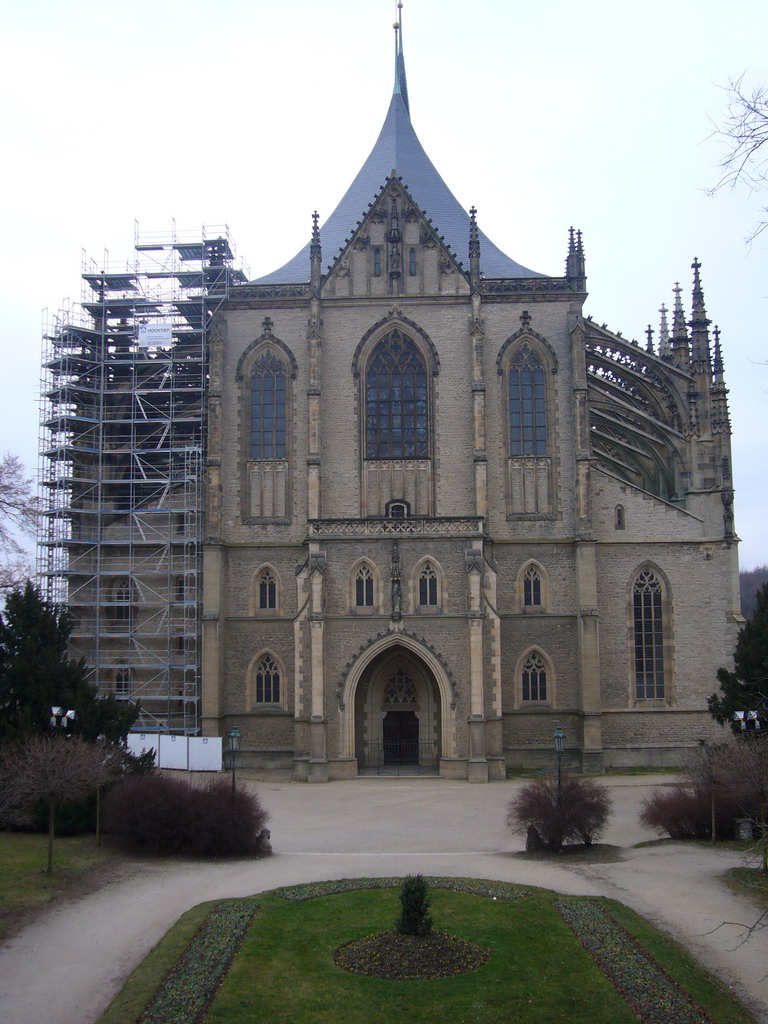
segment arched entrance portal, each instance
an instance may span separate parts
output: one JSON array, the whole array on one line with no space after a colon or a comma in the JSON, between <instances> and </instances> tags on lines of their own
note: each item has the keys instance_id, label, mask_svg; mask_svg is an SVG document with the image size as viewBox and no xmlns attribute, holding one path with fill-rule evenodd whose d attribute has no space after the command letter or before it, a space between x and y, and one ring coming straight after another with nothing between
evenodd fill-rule
<instances>
[{"instance_id":1,"label":"arched entrance portal","mask_svg":"<svg viewBox=\"0 0 768 1024\"><path fill-rule=\"evenodd\" d=\"M355 693L355 753L360 774L438 774L440 756L441 710L439 689L431 671L418 655L397 644L380 652L363 671Z\"/></svg>"}]
</instances>

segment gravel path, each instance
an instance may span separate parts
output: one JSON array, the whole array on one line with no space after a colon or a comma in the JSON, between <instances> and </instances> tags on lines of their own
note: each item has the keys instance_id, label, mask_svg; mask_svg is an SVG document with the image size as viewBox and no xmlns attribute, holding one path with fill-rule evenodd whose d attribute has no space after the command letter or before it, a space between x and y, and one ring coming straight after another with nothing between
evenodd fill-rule
<instances>
[{"instance_id":1,"label":"gravel path","mask_svg":"<svg viewBox=\"0 0 768 1024\"><path fill-rule=\"evenodd\" d=\"M721 922L752 922L759 913L751 903L733 895L718 878L741 858L732 851L680 844L633 848L635 844L654 837L637 823L638 810L649 788L667 781L663 776L605 778L614 799L614 813L603 841L623 848L622 861L586 865L516 858L524 843L505 828L506 806L521 783L515 780L479 786L439 779L359 780L316 786L267 779L253 782L270 814L274 857L218 863L131 862L104 888L50 910L0 949L0 1023L11 1024L93 1024L134 967L183 912L203 900L247 895L282 885L314 880L371 875L400 875L420 871L426 874L481 877L541 886L569 894L604 895L622 900L680 941L746 999L762 1024L768 1024L768 927L740 946L741 929Z\"/></svg>"}]
</instances>

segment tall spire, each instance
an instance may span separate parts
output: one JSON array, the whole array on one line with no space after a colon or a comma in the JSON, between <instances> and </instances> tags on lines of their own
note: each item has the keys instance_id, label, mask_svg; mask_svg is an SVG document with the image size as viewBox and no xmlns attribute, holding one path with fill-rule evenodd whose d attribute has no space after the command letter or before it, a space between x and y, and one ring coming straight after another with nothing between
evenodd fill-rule
<instances>
[{"instance_id":1,"label":"tall spire","mask_svg":"<svg viewBox=\"0 0 768 1024\"><path fill-rule=\"evenodd\" d=\"M403 2L397 2L397 19L394 23L395 37L395 73L394 94L402 97L406 110L410 117L410 112L408 96L406 75L403 51L402 12Z\"/></svg>"},{"instance_id":2,"label":"tall spire","mask_svg":"<svg viewBox=\"0 0 768 1024\"><path fill-rule=\"evenodd\" d=\"M454 253L464 252L469 228L469 216L442 179L421 145L410 119L403 52L401 4L398 3L395 30L395 84L384 123L372 150L334 211L322 225L323 253L332 261L345 246L358 223L376 199L394 168L416 205L431 219L433 226ZM481 251L481 270L485 278L536 278L545 276L521 265L501 251L479 228ZM306 281L310 264L309 241L287 264L253 282L258 284L297 283ZM361 125L355 125L355 136L361 133Z\"/></svg>"}]
</instances>

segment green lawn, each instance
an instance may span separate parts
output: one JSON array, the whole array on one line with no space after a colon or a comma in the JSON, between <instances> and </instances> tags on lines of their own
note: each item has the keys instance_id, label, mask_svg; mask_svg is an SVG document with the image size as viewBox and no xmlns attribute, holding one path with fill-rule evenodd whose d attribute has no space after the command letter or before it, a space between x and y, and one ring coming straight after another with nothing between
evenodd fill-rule
<instances>
[{"instance_id":1,"label":"green lawn","mask_svg":"<svg viewBox=\"0 0 768 1024\"><path fill-rule=\"evenodd\" d=\"M491 948L490 960L477 971L454 977L420 981L393 981L347 974L333 963L333 951L343 943L390 927L398 912L398 889L372 889L291 902L272 892L255 897L260 909L226 978L208 1010L205 1024L247 1024L261 1020L276 1024L534 1024L635 1024L637 1019L626 1002L583 948L552 905L560 897L542 890L531 890L525 898L512 902L434 888L432 892L432 910L435 926ZM699 968L683 950L666 939L626 908L608 901L600 901L713 1020L721 1024L749 1024L753 1019L715 979ZM203 919L207 908L196 908L176 925L137 970L99 1024L133 1024Z\"/></svg>"},{"instance_id":2,"label":"green lawn","mask_svg":"<svg viewBox=\"0 0 768 1024\"><path fill-rule=\"evenodd\" d=\"M45 874L47 862L47 835L37 834L0 832L0 940L12 933L29 914L45 906L63 894L87 887L98 871L112 862L112 854L96 846L95 837L90 835L55 839L53 875L49 878Z\"/></svg>"}]
</instances>

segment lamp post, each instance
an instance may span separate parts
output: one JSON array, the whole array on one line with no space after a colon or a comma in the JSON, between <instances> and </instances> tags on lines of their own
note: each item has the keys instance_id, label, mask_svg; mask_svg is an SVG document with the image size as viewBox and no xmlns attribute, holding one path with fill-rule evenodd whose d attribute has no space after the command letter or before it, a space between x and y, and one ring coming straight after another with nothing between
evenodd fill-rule
<instances>
[{"instance_id":1,"label":"lamp post","mask_svg":"<svg viewBox=\"0 0 768 1024\"><path fill-rule=\"evenodd\" d=\"M552 737L557 761L557 797L558 807L561 803L562 785L562 759L566 735L559 724Z\"/></svg>"},{"instance_id":2,"label":"lamp post","mask_svg":"<svg viewBox=\"0 0 768 1024\"><path fill-rule=\"evenodd\" d=\"M232 791L234 794L236 781L236 758L240 748L241 734L237 727L233 726L228 734L229 750L231 760L232 776Z\"/></svg>"}]
</instances>

